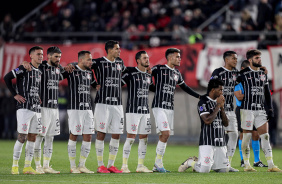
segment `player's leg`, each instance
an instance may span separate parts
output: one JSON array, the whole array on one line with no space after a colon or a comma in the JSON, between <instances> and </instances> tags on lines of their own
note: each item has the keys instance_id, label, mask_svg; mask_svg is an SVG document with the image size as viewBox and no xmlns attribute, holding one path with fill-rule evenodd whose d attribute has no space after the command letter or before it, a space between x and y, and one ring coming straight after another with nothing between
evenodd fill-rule
<instances>
[{"instance_id":1,"label":"player's leg","mask_svg":"<svg viewBox=\"0 0 282 184\"><path fill-rule=\"evenodd\" d=\"M144 114L141 119L139 128L138 129L139 138L138 153L138 165L136 171L137 172L142 172L149 173L154 171L148 169L144 164L145 156L146 156L148 139L148 134L151 134L151 129L150 114Z\"/></svg>"},{"instance_id":2,"label":"player's leg","mask_svg":"<svg viewBox=\"0 0 282 184\"><path fill-rule=\"evenodd\" d=\"M226 112L226 114L229 120L229 124L225 129L227 132L229 139L228 137L227 150L227 154L229 161L230 165L231 166L232 159L235 152L238 138L238 127L235 113L233 111L231 112ZM231 167L230 167L230 172L237 172L240 170L235 169Z\"/></svg>"},{"instance_id":3,"label":"player's leg","mask_svg":"<svg viewBox=\"0 0 282 184\"><path fill-rule=\"evenodd\" d=\"M204 173L209 173L211 169L213 164L214 164L214 147L212 146L206 145L203 145L199 146L199 157L197 162L197 158L191 161L190 159L188 163L187 161L187 165L192 167L192 168L195 172Z\"/></svg>"},{"instance_id":4,"label":"player's leg","mask_svg":"<svg viewBox=\"0 0 282 184\"><path fill-rule=\"evenodd\" d=\"M14 146L13 153L13 161L11 174L19 174L19 173L18 169L19 165L18 163L22 152L22 148L27 138L27 134L24 134L18 133L18 137L16 142Z\"/></svg>"},{"instance_id":5,"label":"player's leg","mask_svg":"<svg viewBox=\"0 0 282 184\"><path fill-rule=\"evenodd\" d=\"M36 138L37 135L42 132L41 115L41 113L37 113L30 111L29 113L33 114L33 116L30 122L29 132L27 137L27 141L25 149L25 165L23 171L24 174L43 174L38 172L37 172L31 167L31 163L34 155L35 142Z\"/></svg>"},{"instance_id":6,"label":"player's leg","mask_svg":"<svg viewBox=\"0 0 282 184\"><path fill-rule=\"evenodd\" d=\"M58 109L46 109L51 113L48 113L52 116L48 118L52 121L48 121L50 122L46 127L46 134L44 143L43 156L43 171L46 173L50 173L57 174L61 172L59 171L57 171L50 167L50 161L52 156L53 150L53 146L54 136L60 134L60 126L59 117L59 113Z\"/></svg>"},{"instance_id":7,"label":"player's leg","mask_svg":"<svg viewBox=\"0 0 282 184\"><path fill-rule=\"evenodd\" d=\"M95 145L96 152L98 165L97 172L100 173L110 173L104 165L103 161L104 145L104 140L106 135L109 122L109 111L106 104L101 104L97 103L95 107L94 116L94 120L95 128L97 132L96 138Z\"/></svg>"},{"instance_id":8,"label":"player's leg","mask_svg":"<svg viewBox=\"0 0 282 184\"><path fill-rule=\"evenodd\" d=\"M79 112L79 110L69 110L67 111L68 115L68 121L69 129L70 133L68 143L68 153L70 164L70 173L80 173L80 172L76 167L76 151L77 137L78 135L82 135L82 120L81 115Z\"/></svg>"},{"instance_id":9,"label":"player's leg","mask_svg":"<svg viewBox=\"0 0 282 184\"><path fill-rule=\"evenodd\" d=\"M79 171L83 173L95 173L86 168L85 163L87 159L91 149L91 144L92 134L94 134L94 120L93 114L91 110L85 110L87 111L83 111L84 117L82 132L83 139L81 147L79 163L78 168Z\"/></svg>"},{"instance_id":10,"label":"player's leg","mask_svg":"<svg viewBox=\"0 0 282 184\"><path fill-rule=\"evenodd\" d=\"M44 173L43 169L41 165L41 145L43 141L44 138L45 137L39 134L36 137L34 152L34 157L36 169L36 171L40 173Z\"/></svg>"},{"instance_id":11,"label":"player's leg","mask_svg":"<svg viewBox=\"0 0 282 184\"><path fill-rule=\"evenodd\" d=\"M164 155L167 143L167 141L170 135L170 130L167 116L163 109L161 108L153 108L152 110L155 118L156 128L156 133L159 134L159 140L157 144L156 151L156 155L155 162L154 166L153 171L164 172L165 172L162 159Z\"/></svg>"},{"instance_id":12,"label":"player's leg","mask_svg":"<svg viewBox=\"0 0 282 184\"><path fill-rule=\"evenodd\" d=\"M254 129L252 133L252 146L254 157L254 162L253 166L256 167L268 167L262 163L260 159L260 143L259 138L260 138L258 134L257 130L254 126Z\"/></svg>"},{"instance_id":13,"label":"player's leg","mask_svg":"<svg viewBox=\"0 0 282 184\"><path fill-rule=\"evenodd\" d=\"M214 162L211 169L217 172L226 173L226 172L230 172L230 168L228 156L226 156L227 151L227 147L226 146L223 146L219 147L214 147Z\"/></svg>"},{"instance_id":14,"label":"player's leg","mask_svg":"<svg viewBox=\"0 0 282 184\"><path fill-rule=\"evenodd\" d=\"M139 127L139 123L140 121L141 115L134 113L126 113L126 125L127 137L123 147L123 162L121 170L124 173L130 173L130 171L128 168L128 160L131 150L131 148L135 140L136 135Z\"/></svg>"},{"instance_id":15,"label":"player's leg","mask_svg":"<svg viewBox=\"0 0 282 184\"><path fill-rule=\"evenodd\" d=\"M124 122L124 118L123 109L122 105L118 105L116 106L110 106L109 108L109 112L111 115L109 118L111 123L108 132L112 134L112 136L109 145L109 156L108 163L107 167L110 172L115 173L122 173L122 171L118 170L114 165L115 160L118 152L119 146L120 134L123 134Z\"/></svg>"},{"instance_id":16,"label":"player's leg","mask_svg":"<svg viewBox=\"0 0 282 184\"><path fill-rule=\"evenodd\" d=\"M251 171L249 172L257 171L251 167L249 162L250 154L250 148L249 143L251 139L254 119L253 111L249 110L242 109L240 110L241 120L241 126L243 130L242 148L244 163L245 166L244 171L248 172Z\"/></svg>"},{"instance_id":17,"label":"player's leg","mask_svg":"<svg viewBox=\"0 0 282 184\"><path fill-rule=\"evenodd\" d=\"M239 166L244 167L244 164L242 151L241 147L243 135L242 131L243 133L243 131L241 127L241 123L240 112L240 108L238 105L235 110L236 117L238 125L238 132L240 132L239 134L238 145L241 161L241 165Z\"/></svg>"},{"instance_id":18,"label":"player's leg","mask_svg":"<svg viewBox=\"0 0 282 184\"><path fill-rule=\"evenodd\" d=\"M268 124L266 116L265 111L257 111L255 122L255 125L257 129L259 135L261 139L261 146L268 164L268 171L271 172L282 172L278 167L274 165L273 160L272 149L270 145L270 141L268 131Z\"/></svg>"}]
</instances>

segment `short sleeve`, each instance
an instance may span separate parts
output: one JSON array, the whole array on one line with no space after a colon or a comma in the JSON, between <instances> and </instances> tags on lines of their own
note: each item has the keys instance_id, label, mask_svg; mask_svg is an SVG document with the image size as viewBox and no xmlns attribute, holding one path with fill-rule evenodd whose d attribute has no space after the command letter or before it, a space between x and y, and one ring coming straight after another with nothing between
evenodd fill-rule
<instances>
[{"instance_id":1,"label":"short sleeve","mask_svg":"<svg viewBox=\"0 0 282 184\"><path fill-rule=\"evenodd\" d=\"M26 69L21 65L17 68L12 70L12 72L15 78L18 78L23 76L26 71Z\"/></svg>"},{"instance_id":2,"label":"short sleeve","mask_svg":"<svg viewBox=\"0 0 282 184\"><path fill-rule=\"evenodd\" d=\"M200 100L198 104L198 112L200 116L201 116L205 114L210 114L209 109L207 109L207 105L205 101L204 100Z\"/></svg>"}]
</instances>

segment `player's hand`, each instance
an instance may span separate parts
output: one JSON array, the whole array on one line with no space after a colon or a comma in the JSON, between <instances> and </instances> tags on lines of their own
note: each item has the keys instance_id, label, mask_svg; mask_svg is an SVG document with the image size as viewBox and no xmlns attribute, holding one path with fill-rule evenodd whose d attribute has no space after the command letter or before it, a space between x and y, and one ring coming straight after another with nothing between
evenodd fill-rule
<instances>
[{"instance_id":1,"label":"player's hand","mask_svg":"<svg viewBox=\"0 0 282 184\"><path fill-rule=\"evenodd\" d=\"M15 100L17 100L17 102L21 104L21 103L25 103L26 101L26 99L20 95L18 94L14 96Z\"/></svg>"},{"instance_id":2,"label":"player's hand","mask_svg":"<svg viewBox=\"0 0 282 184\"><path fill-rule=\"evenodd\" d=\"M68 72L68 73L72 73L75 68L72 64L68 64L68 65L64 67L64 70Z\"/></svg>"},{"instance_id":3,"label":"player's hand","mask_svg":"<svg viewBox=\"0 0 282 184\"><path fill-rule=\"evenodd\" d=\"M25 61L23 61L22 64L25 69L29 71L33 70L32 69L31 64L29 62Z\"/></svg>"},{"instance_id":4,"label":"player's hand","mask_svg":"<svg viewBox=\"0 0 282 184\"><path fill-rule=\"evenodd\" d=\"M147 69L146 67L147 73L152 74L152 72L151 67L147 67Z\"/></svg>"},{"instance_id":5,"label":"player's hand","mask_svg":"<svg viewBox=\"0 0 282 184\"><path fill-rule=\"evenodd\" d=\"M220 108L223 108L224 107L225 99L222 94L221 96L219 96L216 100L217 104L219 104Z\"/></svg>"},{"instance_id":6,"label":"player's hand","mask_svg":"<svg viewBox=\"0 0 282 184\"><path fill-rule=\"evenodd\" d=\"M97 85L96 88L97 92L101 87L101 85Z\"/></svg>"},{"instance_id":7,"label":"player's hand","mask_svg":"<svg viewBox=\"0 0 282 184\"><path fill-rule=\"evenodd\" d=\"M39 101L41 105L42 103L41 98L39 98Z\"/></svg>"},{"instance_id":8,"label":"player's hand","mask_svg":"<svg viewBox=\"0 0 282 184\"><path fill-rule=\"evenodd\" d=\"M268 74L268 71L265 66L261 66L263 67L259 67L263 69L265 74Z\"/></svg>"}]
</instances>

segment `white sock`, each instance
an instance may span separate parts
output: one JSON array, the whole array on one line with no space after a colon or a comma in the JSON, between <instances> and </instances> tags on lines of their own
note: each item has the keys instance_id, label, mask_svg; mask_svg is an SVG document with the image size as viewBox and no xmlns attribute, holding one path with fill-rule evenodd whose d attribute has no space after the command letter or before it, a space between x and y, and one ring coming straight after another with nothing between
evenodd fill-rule
<instances>
[{"instance_id":1,"label":"white sock","mask_svg":"<svg viewBox=\"0 0 282 184\"><path fill-rule=\"evenodd\" d=\"M131 138L127 138L124 144L123 149L123 166L127 166L128 164L128 159L130 154L131 148L135 140L136 139Z\"/></svg>"},{"instance_id":2,"label":"white sock","mask_svg":"<svg viewBox=\"0 0 282 184\"><path fill-rule=\"evenodd\" d=\"M227 155L229 159L230 165L231 165L232 158L235 152L237 143L238 136L238 132L237 131L235 132L228 132L229 140L228 138L227 151Z\"/></svg>"},{"instance_id":3,"label":"white sock","mask_svg":"<svg viewBox=\"0 0 282 184\"><path fill-rule=\"evenodd\" d=\"M49 166L52 155L53 149L53 144L54 136L45 136L44 148L43 155L43 166L44 168L48 168Z\"/></svg>"},{"instance_id":4,"label":"white sock","mask_svg":"<svg viewBox=\"0 0 282 184\"><path fill-rule=\"evenodd\" d=\"M158 142L156 150L156 154L155 163L159 165L163 164L162 159L164 155L167 143L166 143L159 141Z\"/></svg>"},{"instance_id":5,"label":"white sock","mask_svg":"<svg viewBox=\"0 0 282 184\"><path fill-rule=\"evenodd\" d=\"M102 166L104 165L103 160L104 145L104 141L103 141L96 139L95 145L97 158L98 163L98 167Z\"/></svg>"},{"instance_id":6,"label":"white sock","mask_svg":"<svg viewBox=\"0 0 282 184\"><path fill-rule=\"evenodd\" d=\"M41 145L44 137L39 135L37 135L35 142L34 154L34 158L36 167L39 167L41 164Z\"/></svg>"},{"instance_id":7,"label":"white sock","mask_svg":"<svg viewBox=\"0 0 282 184\"><path fill-rule=\"evenodd\" d=\"M270 145L269 138L269 134L267 133L260 135L261 141L261 146L268 164L268 168L270 169L274 167L272 152L272 149Z\"/></svg>"},{"instance_id":8,"label":"white sock","mask_svg":"<svg viewBox=\"0 0 282 184\"><path fill-rule=\"evenodd\" d=\"M13 165L11 166L15 167L13 166L18 166L18 162L20 158L22 150L22 148L24 144L25 143L22 143L17 140L14 146L13 155Z\"/></svg>"},{"instance_id":9,"label":"white sock","mask_svg":"<svg viewBox=\"0 0 282 184\"><path fill-rule=\"evenodd\" d=\"M25 166L23 167L30 167L31 165L32 160L34 155L34 152L35 142L27 141L25 149Z\"/></svg>"},{"instance_id":10,"label":"white sock","mask_svg":"<svg viewBox=\"0 0 282 184\"><path fill-rule=\"evenodd\" d=\"M250 166L249 160L250 156L250 148L249 143L251 139L252 135L252 133L243 133L243 137L241 147L243 155L244 162L245 166Z\"/></svg>"},{"instance_id":11,"label":"white sock","mask_svg":"<svg viewBox=\"0 0 282 184\"><path fill-rule=\"evenodd\" d=\"M109 145L109 156L108 163L107 167L109 168L109 167L113 166L116 158L117 152L118 154L119 143L119 139L115 139L111 138Z\"/></svg>"},{"instance_id":12,"label":"white sock","mask_svg":"<svg viewBox=\"0 0 282 184\"><path fill-rule=\"evenodd\" d=\"M68 144L68 152L70 163L70 167L72 168L76 167L75 161L76 157L76 145L77 141L73 141L69 139Z\"/></svg>"},{"instance_id":13,"label":"white sock","mask_svg":"<svg viewBox=\"0 0 282 184\"><path fill-rule=\"evenodd\" d=\"M79 167L84 167L85 165L86 160L90 152L91 148L91 142L82 141L81 150L80 154Z\"/></svg>"},{"instance_id":14,"label":"white sock","mask_svg":"<svg viewBox=\"0 0 282 184\"><path fill-rule=\"evenodd\" d=\"M148 138L143 138L145 139L139 139L138 152L138 167L142 166L143 164L144 166L144 161L146 154L147 146Z\"/></svg>"}]
</instances>

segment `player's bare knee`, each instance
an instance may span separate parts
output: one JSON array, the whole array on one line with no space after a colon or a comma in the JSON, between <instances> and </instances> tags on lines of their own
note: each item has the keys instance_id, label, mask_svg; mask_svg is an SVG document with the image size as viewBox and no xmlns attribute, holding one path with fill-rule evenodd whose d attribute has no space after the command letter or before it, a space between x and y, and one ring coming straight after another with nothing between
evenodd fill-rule
<instances>
[{"instance_id":1,"label":"player's bare knee","mask_svg":"<svg viewBox=\"0 0 282 184\"><path fill-rule=\"evenodd\" d=\"M87 142L91 142L92 136L92 134L83 134L83 141Z\"/></svg>"},{"instance_id":2,"label":"player's bare knee","mask_svg":"<svg viewBox=\"0 0 282 184\"><path fill-rule=\"evenodd\" d=\"M112 134L112 138L115 139L119 139L120 138L120 134Z\"/></svg>"},{"instance_id":3,"label":"player's bare knee","mask_svg":"<svg viewBox=\"0 0 282 184\"><path fill-rule=\"evenodd\" d=\"M148 135L146 134L139 134L139 139L143 139L148 138Z\"/></svg>"},{"instance_id":4,"label":"player's bare knee","mask_svg":"<svg viewBox=\"0 0 282 184\"><path fill-rule=\"evenodd\" d=\"M257 131L253 131L252 136L252 140L256 141L259 140L259 135Z\"/></svg>"},{"instance_id":5,"label":"player's bare knee","mask_svg":"<svg viewBox=\"0 0 282 184\"><path fill-rule=\"evenodd\" d=\"M33 134L29 133L27 136L27 140L33 142L35 142L37 134Z\"/></svg>"},{"instance_id":6,"label":"player's bare knee","mask_svg":"<svg viewBox=\"0 0 282 184\"><path fill-rule=\"evenodd\" d=\"M105 138L106 134L102 132L99 132L98 130L97 134L96 139L103 141Z\"/></svg>"},{"instance_id":7,"label":"player's bare knee","mask_svg":"<svg viewBox=\"0 0 282 184\"><path fill-rule=\"evenodd\" d=\"M127 138L130 138L135 139L136 138L136 134L127 134Z\"/></svg>"},{"instance_id":8,"label":"player's bare knee","mask_svg":"<svg viewBox=\"0 0 282 184\"><path fill-rule=\"evenodd\" d=\"M19 133L18 135L18 139L17 139L20 143L24 143L27 139L27 135L25 134L21 134Z\"/></svg>"}]
</instances>

